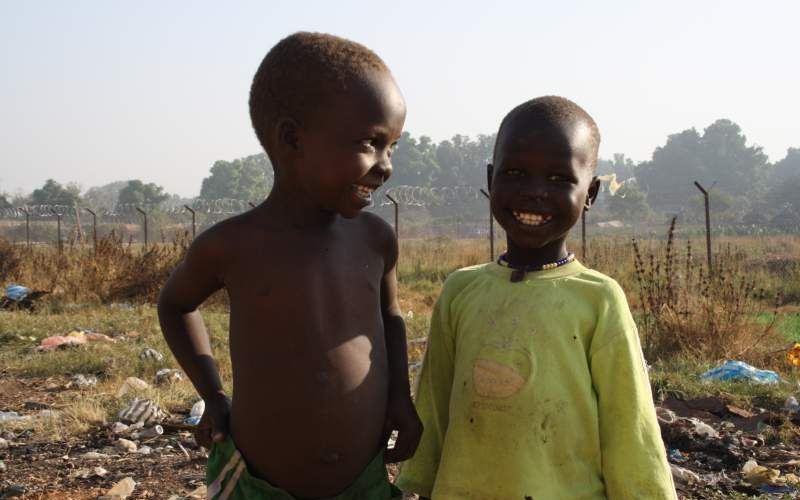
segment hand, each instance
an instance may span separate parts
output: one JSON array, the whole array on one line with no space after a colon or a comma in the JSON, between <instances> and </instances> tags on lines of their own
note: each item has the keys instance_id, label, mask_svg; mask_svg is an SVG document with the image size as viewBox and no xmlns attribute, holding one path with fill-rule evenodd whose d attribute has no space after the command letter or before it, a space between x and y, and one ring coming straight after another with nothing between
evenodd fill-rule
<instances>
[{"instance_id":1,"label":"hand","mask_svg":"<svg viewBox=\"0 0 800 500\"><path fill-rule=\"evenodd\" d=\"M213 443L219 443L224 441L228 435L228 428L231 405L230 399L223 393L219 393L216 397L205 402L205 410L196 428L194 433L197 444L206 448L210 449Z\"/></svg>"},{"instance_id":2,"label":"hand","mask_svg":"<svg viewBox=\"0 0 800 500\"><path fill-rule=\"evenodd\" d=\"M423 432L423 426L409 395L396 397L390 397L387 406L387 413L384 428L384 442L387 442L392 432L396 430L398 435L393 448L385 450L384 463L394 463L403 461L411 458L416 450Z\"/></svg>"}]
</instances>

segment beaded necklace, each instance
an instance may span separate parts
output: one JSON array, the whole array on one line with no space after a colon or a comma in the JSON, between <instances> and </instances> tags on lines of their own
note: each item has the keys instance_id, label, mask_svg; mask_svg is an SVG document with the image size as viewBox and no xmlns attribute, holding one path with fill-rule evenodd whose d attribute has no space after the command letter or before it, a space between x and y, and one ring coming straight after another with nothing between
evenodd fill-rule
<instances>
[{"instance_id":1,"label":"beaded necklace","mask_svg":"<svg viewBox=\"0 0 800 500\"><path fill-rule=\"evenodd\" d=\"M575 256L574 253L569 253L564 257L554 262L536 266L531 265L523 266L516 266L509 263L504 252L498 259L497 263L502 266L513 270L510 279L511 282L518 282L523 280L526 273L554 269L567 264L575 260Z\"/></svg>"}]
</instances>

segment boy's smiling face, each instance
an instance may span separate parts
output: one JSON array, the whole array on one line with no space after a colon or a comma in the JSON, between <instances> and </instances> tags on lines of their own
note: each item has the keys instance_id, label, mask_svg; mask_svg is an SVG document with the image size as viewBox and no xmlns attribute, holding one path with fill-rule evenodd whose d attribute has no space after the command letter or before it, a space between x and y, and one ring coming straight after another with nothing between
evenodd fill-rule
<instances>
[{"instance_id":1,"label":"boy's smiling face","mask_svg":"<svg viewBox=\"0 0 800 500\"><path fill-rule=\"evenodd\" d=\"M299 190L301 195L326 212L337 213L347 218L354 217L364 208L370 205L372 193L388 179L392 170L390 157L401 135L406 113L405 102L391 75L385 72L376 72L364 81L353 85L347 92L327 99L323 108L314 111L305 123L298 127L299 153L291 168L292 184Z\"/></svg>"},{"instance_id":2,"label":"boy's smiling face","mask_svg":"<svg viewBox=\"0 0 800 500\"><path fill-rule=\"evenodd\" d=\"M598 183L593 177L593 152L590 127L585 124L579 123L571 126L550 125L534 127L529 131L507 131L499 137L494 159L491 193L491 208L494 216L507 233L509 261L515 264L539 265L552 262L566 256L565 240L570 229L575 225L584 209L590 205L597 193ZM523 127L511 125L511 129Z\"/></svg>"}]
</instances>

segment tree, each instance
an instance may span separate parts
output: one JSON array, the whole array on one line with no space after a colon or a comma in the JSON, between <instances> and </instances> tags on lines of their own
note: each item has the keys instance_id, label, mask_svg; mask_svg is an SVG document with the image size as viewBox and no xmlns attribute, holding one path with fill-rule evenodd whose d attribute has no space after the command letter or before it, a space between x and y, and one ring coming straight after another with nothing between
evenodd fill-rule
<instances>
[{"instance_id":1,"label":"tree","mask_svg":"<svg viewBox=\"0 0 800 500\"><path fill-rule=\"evenodd\" d=\"M650 161L646 161L639 165L636 178L643 191L647 193L647 199L651 207L663 211L678 213L683 207L688 197L694 194L695 187L691 184L694 179L706 184L709 179L701 159L701 135L693 128L669 136L665 145L656 148Z\"/></svg>"},{"instance_id":2,"label":"tree","mask_svg":"<svg viewBox=\"0 0 800 500\"><path fill-rule=\"evenodd\" d=\"M768 159L760 146L746 146L746 137L736 123L726 119L719 119L705 129L701 141L702 162L709 178L717 182L716 189L724 191L733 195L746 195L762 189L768 172L767 167Z\"/></svg>"},{"instance_id":3,"label":"tree","mask_svg":"<svg viewBox=\"0 0 800 500\"><path fill-rule=\"evenodd\" d=\"M767 171L767 157L759 146L747 146L746 139L739 126L730 120L722 119L716 121L706 128L702 136L693 128L669 136L666 145L655 149L651 160L637 167L636 178L647 194L651 206L660 210L676 213L682 209L690 197L698 194L692 182L697 181L706 186L716 182L716 190L735 195L751 195L763 192Z\"/></svg>"},{"instance_id":4,"label":"tree","mask_svg":"<svg viewBox=\"0 0 800 500\"><path fill-rule=\"evenodd\" d=\"M10 208L11 204L3 193L0 193L0 209L5 208Z\"/></svg>"},{"instance_id":5,"label":"tree","mask_svg":"<svg viewBox=\"0 0 800 500\"><path fill-rule=\"evenodd\" d=\"M615 194L606 198L608 211L614 218L628 222L639 222L649 219L652 215L652 211L647 202L646 196L638 187L635 183L630 182L626 182Z\"/></svg>"},{"instance_id":6,"label":"tree","mask_svg":"<svg viewBox=\"0 0 800 500\"><path fill-rule=\"evenodd\" d=\"M789 148L785 157L775 164L770 174L770 184L774 186L784 181L796 176L800 176L800 148Z\"/></svg>"},{"instance_id":7,"label":"tree","mask_svg":"<svg viewBox=\"0 0 800 500\"><path fill-rule=\"evenodd\" d=\"M104 208L110 210L117 206L120 191L127 185L129 181L117 181L100 186L90 188L84 193L83 198L84 202L89 206L95 208Z\"/></svg>"},{"instance_id":8,"label":"tree","mask_svg":"<svg viewBox=\"0 0 800 500\"><path fill-rule=\"evenodd\" d=\"M203 180L201 189L200 198L208 200L227 198L255 202L263 200L269 192L273 178L271 164L264 153L234 160L230 162L221 160L214 163L210 171L211 175Z\"/></svg>"},{"instance_id":9,"label":"tree","mask_svg":"<svg viewBox=\"0 0 800 500\"><path fill-rule=\"evenodd\" d=\"M163 187L157 185L153 183L144 184L141 180L129 180L125 186L119 191L118 200L118 204L143 205L156 206L168 199L170 196L168 193L164 193Z\"/></svg>"},{"instance_id":10,"label":"tree","mask_svg":"<svg viewBox=\"0 0 800 500\"><path fill-rule=\"evenodd\" d=\"M389 181L392 185L407 185L430 186L433 177L437 175L439 167L435 157L435 147L429 137L421 136L417 142L407 131L403 133L392 156L393 173Z\"/></svg>"},{"instance_id":11,"label":"tree","mask_svg":"<svg viewBox=\"0 0 800 500\"><path fill-rule=\"evenodd\" d=\"M72 206L77 204L81 201L80 194L80 187L75 184L71 183L64 187L59 183L52 179L48 179L42 187L33 191L30 197L31 203L37 205L65 205Z\"/></svg>"}]
</instances>

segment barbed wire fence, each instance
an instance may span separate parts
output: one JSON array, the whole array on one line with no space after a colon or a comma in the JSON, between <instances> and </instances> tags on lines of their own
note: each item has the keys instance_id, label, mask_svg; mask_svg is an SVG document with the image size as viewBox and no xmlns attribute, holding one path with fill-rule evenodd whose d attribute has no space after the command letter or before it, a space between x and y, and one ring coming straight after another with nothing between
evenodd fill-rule
<instances>
[{"instance_id":1,"label":"barbed wire fence","mask_svg":"<svg viewBox=\"0 0 800 500\"><path fill-rule=\"evenodd\" d=\"M193 237L202 230L224 219L250 210L256 206L257 200L222 199L206 200L197 198L187 203L168 205L118 204L112 208L52 204L30 205L0 209L0 238L28 245L53 245L61 249L65 241L96 245L97 239L113 232L131 242L146 246L157 239L168 240L179 234L189 234ZM488 222L488 202L481 189L470 186L434 187L398 185L373 193L369 209L392 223L400 237L400 225L404 228L402 236L410 238L444 236L458 238L478 238L493 235L492 227Z\"/></svg>"}]
</instances>

